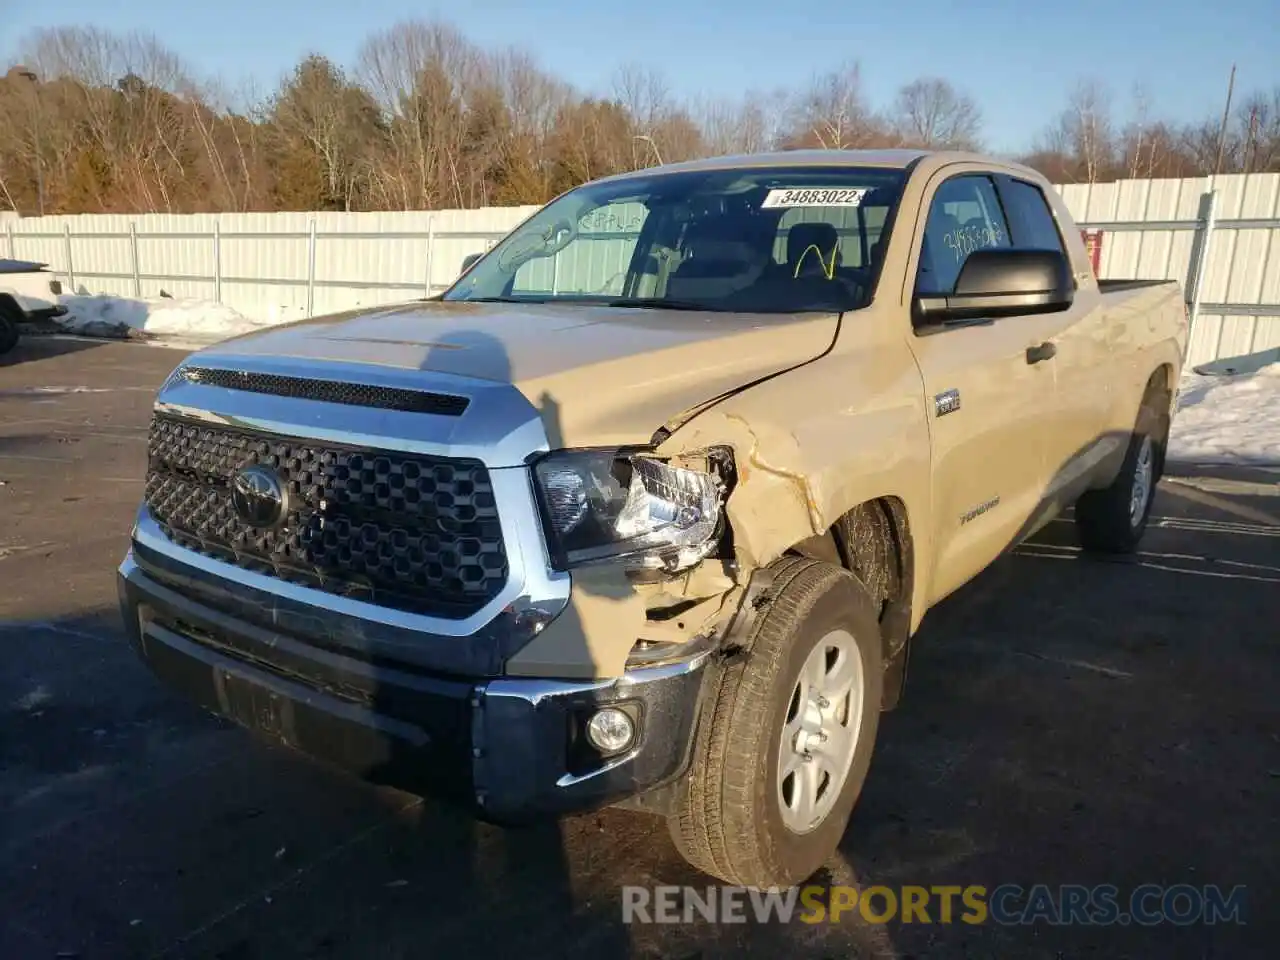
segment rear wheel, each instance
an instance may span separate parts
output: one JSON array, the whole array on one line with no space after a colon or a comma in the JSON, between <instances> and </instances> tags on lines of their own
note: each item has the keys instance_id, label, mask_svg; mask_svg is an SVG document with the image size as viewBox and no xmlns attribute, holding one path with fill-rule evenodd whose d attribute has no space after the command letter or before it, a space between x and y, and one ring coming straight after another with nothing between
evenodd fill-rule
<instances>
[{"instance_id":1,"label":"rear wheel","mask_svg":"<svg viewBox=\"0 0 1280 960\"><path fill-rule=\"evenodd\" d=\"M869 768L879 720L882 683L881 638L876 612L865 589L853 575L838 566L808 559L787 558L775 564L771 604L754 626L744 658L726 667L715 683L699 732L691 772L682 784L668 826L681 855L701 870L729 883L760 887L791 885L813 874L836 850Z\"/></svg>"},{"instance_id":2,"label":"rear wheel","mask_svg":"<svg viewBox=\"0 0 1280 960\"><path fill-rule=\"evenodd\" d=\"M1157 485L1162 474L1169 427L1170 396L1166 391L1149 388L1138 416L1120 473L1109 487L1084 493L1076 504L1075 519L1082 547L1091 552L1111 554L1134 553L1145 531Z\"/></svg>"}]
</instances>

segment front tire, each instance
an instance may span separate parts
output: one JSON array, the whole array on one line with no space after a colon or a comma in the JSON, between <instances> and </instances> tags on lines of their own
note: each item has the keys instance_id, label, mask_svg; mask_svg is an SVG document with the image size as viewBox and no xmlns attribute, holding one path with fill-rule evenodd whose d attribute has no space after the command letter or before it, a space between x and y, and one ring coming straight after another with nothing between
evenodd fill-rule
<instances>
[{"instance_id":1,"label":"front tire","mask_svg":"<svg viewBox=\"0 0 1280 960\"><path fill-rule=\"evenodd\" d=\"M1145 532L1158 482L1162 474L1170 422L1169 416L1170 394L1161 390L1149 390L1140 409L1121 470L1111 485L1102 489L1088 491L1078 499L1075 509L1075 520L1081 544L1086 551L1102 554L1129 554L1135 552Z\"/></svg>"},{"instance_id":2,"label":"front tire","mask_svg":"<svg viewBox=\"0 0 1280 960\"><path fill-rule=\"evenodd\" d=\"M878 726L883 676L881 637L875 609L865 588L850 572L829 563L788 556L773 566L772 601L752 629L744 658L725 667L709 692L708 708L700 724L691 771L680 786L669 827L677 848L692 865L728 883L761 888L796 884L814 873L836 850L869 769Z\"/></svg>"}]
</instances>

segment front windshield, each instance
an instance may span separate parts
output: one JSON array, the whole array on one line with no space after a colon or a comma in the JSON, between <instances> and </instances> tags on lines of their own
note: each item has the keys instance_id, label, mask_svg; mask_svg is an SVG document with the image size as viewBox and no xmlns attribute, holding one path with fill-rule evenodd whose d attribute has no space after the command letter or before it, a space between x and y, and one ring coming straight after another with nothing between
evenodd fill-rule
<instances>
[{"instance_id":1,"label":"front windshield","mask_svg":"<svg viewBox=\"0 0 1280 960\"><path fill-rule=\"evenodd\" d=\"M549 204L491 250L442 296L446 300L581 303L740 312L842 311L867 306L888 224L905 176L900 169L847 167L782 166L668 173L583 185Z\"/></svg>"}]
</instances>

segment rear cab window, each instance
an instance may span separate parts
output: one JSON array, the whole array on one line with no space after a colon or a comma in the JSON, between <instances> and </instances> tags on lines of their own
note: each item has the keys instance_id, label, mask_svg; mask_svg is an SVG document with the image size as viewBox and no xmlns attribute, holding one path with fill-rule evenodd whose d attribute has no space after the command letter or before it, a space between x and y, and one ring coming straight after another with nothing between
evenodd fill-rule
<instances>
[{"instance_id":1,"label":"rear cab window","mask_svg":"<svg viewBox=\"0 0 1280 960\"><path fill-rule=\"evenodd\" d=\"M1001 189L1012 232L1013 244L1019 249L1055 250L1066 254L1063 241L1050 207L1041 189L1032 183L1012 178L1004 178Z\"/></svg>"},{"instance_id":2,"label":"rear cab window","mask_svg":"<svg viewBox=\"0 0 1280 960\"><path fill-rule=\"evenodd\" d=\"M786 263L788 241L792 228L798 226L802 233L808 224L829 224L836 232L838 240L838 259L841 264L850 267L871 267L877 263L888 210L886 205L869 205L860 209L809 207L787 209L780 219L773 254L775 264Z\"/></svg>"}]
</instances>

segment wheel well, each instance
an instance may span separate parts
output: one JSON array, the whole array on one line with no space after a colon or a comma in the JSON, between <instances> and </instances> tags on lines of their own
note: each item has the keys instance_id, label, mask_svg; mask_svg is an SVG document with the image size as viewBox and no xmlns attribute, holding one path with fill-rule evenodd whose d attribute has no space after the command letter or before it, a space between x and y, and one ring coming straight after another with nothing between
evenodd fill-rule
<instances>
[{"instance_id":1,"label":"wheel well","mask_svg":"<svg viewBox=\"0 0 1280 960\"><path fill-rule=\"evenodd\" d=\"M1151 375L1145 388L1142 403L1142 407L1153 406L1162 419L1164 432L1157 442L1157 456L1156 473L1157 477L1163 476L1167 443L1167 432L1173 412L1173 370L1170 364L1162 364Z\"/></svg>"},{"instance_id":2,"label":"wheel well","mask_svg":"<svg viewBox=\"0 0 1280 960\"><path fill-rule=\"evenodd\" d=\"M885 688L886 710L896 704L905 670L911 618L911 603L914 585L914 546L905 504L898 497L882 497L858 505L840 517L825 534L808 538L795 546L792 552L838 564L856 575L870 594L880 620L884 645L883 658L887 671L899 671L902 675L895 684L887 674Z\"/></svg>"},{"instance_id":3,"label":"wheel well","mask_svg":"<svg viewBox=\"0 0 1280 960\"><path fill-rule=\"evenodd\" d=\"M0 317L5 317L14 320L15 322L23 317L24 312L16 300L9 294L0 292Z\"/></svg>"},{"instance_id":4,"label":"wheel well","mask_svg":"<svg viewBox=\"0 0 1280 960\"><path fill-rule=\"evenodd\" d=\"M1173 371L1171 365L1163 364L1155 370L1147 381L1144 396L1148 396L1157 391L1166 393L1171 392Z\"/></svg>"}]
</instances>

